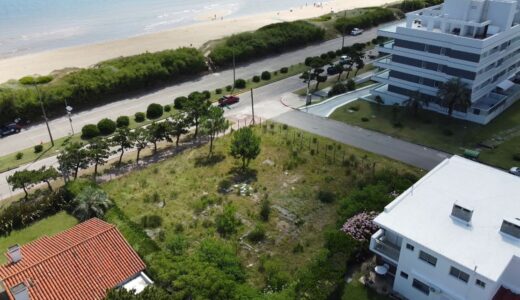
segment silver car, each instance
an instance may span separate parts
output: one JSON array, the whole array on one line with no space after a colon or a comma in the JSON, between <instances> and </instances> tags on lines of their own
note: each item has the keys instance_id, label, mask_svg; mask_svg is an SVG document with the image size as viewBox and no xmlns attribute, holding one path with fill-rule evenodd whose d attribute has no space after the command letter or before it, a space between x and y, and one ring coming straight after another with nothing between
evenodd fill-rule
<instances>
[{"instance_id":1,"label":"silver car","mask_svg":"<svg viewBox=\"0 0 520 300\"><path fill-rule=\"evenodd\" d=\"M509 171L509 173L514 174L512 175L520 176L520 167L512 167Z\"/></svg>"}]
</instances>

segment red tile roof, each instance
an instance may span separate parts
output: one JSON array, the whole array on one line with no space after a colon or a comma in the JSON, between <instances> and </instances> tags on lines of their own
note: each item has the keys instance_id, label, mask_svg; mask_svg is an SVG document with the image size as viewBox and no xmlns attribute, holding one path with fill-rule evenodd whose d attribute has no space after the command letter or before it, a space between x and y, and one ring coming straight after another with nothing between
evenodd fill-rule
<instances>
[{"instance_id":1,"label":"red tile roof","mask_svg":"<svg viewBox=\"0 0 520 300\"><path fill-rule=\"evenodd\" d=\"M513 293L511 290L507 289L502 286L497 292L493 298L493 300L520 300L520 295Z\"/></svg>"},{"instance_id":2,"label":"red tile roof","mask_svg":"<svg viewBox=\"0 0 520 300\"><path fill-rule=\"evenodd\" d=\"M53 300L58 299L83 300L103 299L107 290L117 286L145 269L145 264L120 233L115 226L94 218L77 225L70 229L52 237L44 237L21 247L22 260L18 262L0 266L0 278L3 282L7 290L21 283L25 283L28 288L31 300ZM9 299L14 299L11 294Z\"/></svg>"}]
</instances>

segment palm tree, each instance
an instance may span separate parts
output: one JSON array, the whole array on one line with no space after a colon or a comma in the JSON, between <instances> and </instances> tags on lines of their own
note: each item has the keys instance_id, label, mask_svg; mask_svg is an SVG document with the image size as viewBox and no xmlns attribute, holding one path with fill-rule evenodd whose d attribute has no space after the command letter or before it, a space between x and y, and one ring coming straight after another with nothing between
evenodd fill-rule
<instances>
[{"instance_id":1,"label":"palm tree","mask_svg":"<svg viewBox=\"0 0 520 300\"><path fill-rule=\"evenodd\" d=\"M73 204L74 206L73 215L77 217L80 221L84 221L89 219L93 217L101 218L109 207L113 204L108 198L108 195L101 189L89 186L82 190L74 200Z\"/></svg>"},{"instance_id":2,"label":"palm tree","mask_svg":"<svg viewBox=\"0 0 520 300\"><path fill-rule=\"evenodd\" d=\"M403 102L404 105L411 111L412 111L414 116L417 116L418 114L419 109L423 107L424 106L428 106L429 102L427 98L422 95L419 91L415 91L407 100Z\"/></svg>"},{"instance_id":3,"label":"palm tree","mask_svg":"<svg viewBox=\"0 0 520 300\"><path fill-rule=\"evenodd\" d=\"M452 78L446 82L441 85L438 92L438 96L441 100L441 105L448 107L448 115L452 116L454 108L457 106L461 108L465 111L471 104L471 93L469 88L466 83L462 82L460 78Z\"/></svg>"}]
</instances>

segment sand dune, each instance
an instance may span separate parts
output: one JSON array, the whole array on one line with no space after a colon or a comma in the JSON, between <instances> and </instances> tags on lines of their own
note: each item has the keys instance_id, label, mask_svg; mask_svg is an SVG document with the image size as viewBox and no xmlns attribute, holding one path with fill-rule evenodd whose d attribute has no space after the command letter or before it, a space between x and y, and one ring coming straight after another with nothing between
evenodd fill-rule
<instances>
[{"instance_id":1,"label":"sand dune","mask_svg":"<svg viewBox=\"0 0 520 300\"><path fill-rule=\"evenodd\" d=\"M320 7L314 6L312 1L309 5L288 10L230 19L226 17L224 11L217 11L199 17L203 22L162 32L102 43L60 49L4 59L0 60L0 82L4 82L10 79L16 79L29 74L48 74L53 71L69 67L87 67L106 59L137 54L147 51L151 52L186 46L199 47L208 41L221 38L234 33L253 30L268 24L284 21L290 21L315 17L334 11L371 6L380 6L390 1L387 0L332 0Z\"/></svg>"}]
</instances>

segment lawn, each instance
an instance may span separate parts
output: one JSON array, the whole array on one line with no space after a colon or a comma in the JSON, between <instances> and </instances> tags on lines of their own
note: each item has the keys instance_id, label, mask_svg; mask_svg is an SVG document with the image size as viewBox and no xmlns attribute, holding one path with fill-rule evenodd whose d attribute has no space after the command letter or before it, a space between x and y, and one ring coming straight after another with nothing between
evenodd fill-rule
<instances>
[{"instance_id":1,"label":"lawn","mask_svg":"<svg viewBox=\"0 0 520 300\"><path fill-rule=\"evenodd\" d=\"M506 169L520 164L520 162L514 160L513 155L520 152L520 102L518 102L487 125L482 125L449 118L443 115L427 111L420 111L418 116L415 116L404 108L397 108L394 113L394 107L382 106L365 101L359 100L336 110L331 116L332 119L380 132L405 140L459 155L463 153L464 149L476 149L481 151L480 161L486 163ZM489 149L479 144L495 144L496 149ZM393 125L400 122L401 127Z\"/></svg>"},{"instance_id":2,"label":"lawn","mask_svg":"<svg viewBox=\"0 0 520 300\"><path fill-rule=\"evenodd\" d=\"M64 212L61 212L53 216L48 217L32 224L32 225L21 230L13 231L9 236L0 238L0 249L5 252L8 247L16 244L23 245L35 240L43 236L49 236L54 235L74 226L78 223L76 218ZM2 264L7 262L5 256L1 254L0 263Z\"/></svg>"},{"instance_id":3,"label":"lawn","mask_svg":"<svg viewBox=\"0 0 520 300\"><path fill-rule=\"evenodd\" d=\"M371 289L366 288L358 279L362 276L358 273L353 275L353 279L350 283L346 285L343 293L342 300L389 300L390 298L386 296L377 294L376 292Z\"/></svg>"},{"instance_id":4,"label":"lawn","mask_svg":"<svg viewBox=\"0 0 520 300\"><path fill-rule=\"evenodd\" d=\"M337 202L326 204L318 200L317 195L320 190L333 191L337 197L343 197L357 187L357 183L372 174L373 170L366 166L373 166L377 169L391 168L418 174L417 170L399 163L339 144L327 139L289 128L285 129L280 125L274 124L262 129L258 127L254 130L262 137L262 147L260 156L251 163L251 172L238 172L238 162L228 155L230 136L225 136L216 141L214 157L208 159L208 147L204 146L185 151L177 156L126 175L103 185L104 189L129 221L140 224L144 216L160 216L162 222L157 228L148 228L147 232L163 249L172 236L180 236L188 242L189 252L196 248L201 240L210 237L223 238L216 232L215 217L220 214L225 204L231 204L236 208L241 224L235 234L225 240L236 246L238 255L248 274L247 281L254 286L260 288L264 285L264 275L259 269L261 259L276 260L292 277L305 266L323 249L325 228L334 228L338 222ZM257 224L262 224L266 231L266 239L258 243L251 242L245 237ZM269 199L271 206L271 215L268 222L263 222L258 218L261 199ZM343 160L359 160L359 170L354 170L341 164ZM109 212L109 221L121 222L122 216ZM143 246L136 237L129 237L130 242L135 248Z\"/></svg>"}]
</instances>

